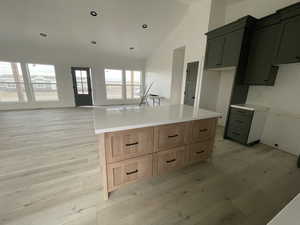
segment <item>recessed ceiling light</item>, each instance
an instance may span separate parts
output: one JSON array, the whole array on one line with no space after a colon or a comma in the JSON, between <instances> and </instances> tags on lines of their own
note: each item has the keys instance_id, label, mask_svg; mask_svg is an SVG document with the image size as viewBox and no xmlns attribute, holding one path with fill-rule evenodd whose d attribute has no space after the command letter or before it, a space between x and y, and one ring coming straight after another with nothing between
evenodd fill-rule
<instances>
[{"instance_id":1,"label":"recessed ceiling light","mask_svg":"<svg viewBox=\"0 0 300 225\"><path fill-rule=\"evenodd\" d=\"M98 16L98 13L96 11L92 10L91 12L90 10L90 15L96 17L94 16Z\"/></svg>"},{"instance_id":2,"label":"recessed ceiling light","mask_svg":"<svg viewBox=\"0 0 300 225\"><path fill-rule=\"evenodd\" d=\"M92 44L96 45L98 43L95 41L91 41L91 45Z\"/></svg>"},{"instance_id":3,"label":"recessed ceiling light","mask_svg":"<svg viewBox=\"0 0 300 225\"><path fill-rule=\"evenodd\" d=\"M49 36L45 33L40 33L40 36L45 37Z\"/></svg>"},{"instance_id":4,"label":"recessed ceiling light","mask_svg":"<svg viewBox=\"0 0 300 225\"><path fill-rule=\"evenodd\" d=\"M128 48L131 50L132 50L136 49L133 47Z\"/></svg>"},{"instance_id":5,"label":"recessed ceiling light","mask_svg":"<svg viewBox=\"0 0 300 225\"><path fill-rule=\"evenodd\" d=\"M148 25L147 24L143 24L142 27L144 29L148 29Z\"/></svg>"}]
</instances>

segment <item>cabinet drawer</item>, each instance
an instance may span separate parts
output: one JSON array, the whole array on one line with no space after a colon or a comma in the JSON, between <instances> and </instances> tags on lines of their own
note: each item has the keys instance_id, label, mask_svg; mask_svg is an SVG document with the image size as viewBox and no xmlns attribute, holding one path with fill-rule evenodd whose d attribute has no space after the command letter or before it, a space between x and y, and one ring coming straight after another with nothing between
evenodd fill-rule
<instances>
[{"instance_id":1,"label":"cabinet drawer","mask_svg":"<svg viewBox=\"0 0 300 225\"><path fill-rule=\"evenodd\" d=\"M253 113L253 111L244 109L242 109L231 107L230 110L230 114L233 115L247 117L252 117Z\"/></svg>"},{"instance_id":2,"label":"cabinet drawer","mask_svg":"<svg viewBox=\"0 0 300 225\"><path fill-rule=\"evenodd\" d=\"M136 129L118 132L115 132L106 134L106 153L107 161L110 163L119 161L139 156L147 154L153 152L153 128L142 128L140 129Z\"/></svg>"},{"instance_id":3,"label":"cabinet drawer","mask_svg":"<svg viewBox=\"0 0 300 225\"><path fill-rule=\"evenodd\" d=\"M154 155L154 164L155 168L154 169L154 173L155 175L159 175L169 171L183 167L186 162L187 154L186 148L184 147L178 147L180 148L175 148L170 150L159 152Z\"/></svg>"},{"instance_id":4,"label":"cabinet drawer","mask_svg":"<svg viewBox=\"0 0 300 225\"><path fill-rule=\"evenodd\" d=\"M248 138L249 130L244 130L239 127L229 126L227 129L227 136L233 140L234 140L240 143L246 143Z\"/></svg>"},{"instance_id":5,"label":"cabinet drawer","mask_svg":"<svg viewBox=\"0 0 300 225\"><path fill-rule=\"evenodd\" d=\"M189 150L189 159L191 163L192 163L205 160L208 159L213 149L213 144L212 140L208 140L208 141L192 144L190 145Z\"/></svg>"},{"instance_id":6,"label":"cabinet drawer","mask_svg":"<svg viewBox=\"0 0 300 225\"><path fill-rule=\"evenodd\" d=\"M178 124L166 125L157 127L154 129L155 141L155 151L165 150L168 149L176 147L183 146L185 143L185 134L187 123L180 123Z\"/></svg>"},{"instance_id":7,"label":"cabinet drawer","mask_svg":"<svg viewBox=\"0 0 300 225\"><path fill-rule=\"evenodd\" d=\"M205 119L203 120L193 121L192 126L192 134L191 139L192 143L194 143L204 141L209 139L212 138L213 135L214 125L215 120L211 119Z\"/></svg>"},{"instance_id":8,"label":"cabinet drawer","mask_svg":"<svg viewBox=\"0 0 300 225\"><path fill-rule=\"evenodd\" d=\"M252 115L251 117L238 115L234 114L230 114L228 124L229 127L234 127L238 128L242 130L249 130L251 125L252 119Z\"/></svg>"},{"instance_id":9,"label":"cabinet drawer","mask_svg":"<svg viewBox=\"0 0 300 225\"><path fill-rule=\"evenodd\" d=\"M109 164L107 165L108 179L108 191L111 191L116 189L120 186L129 183L133 182L139 179L152 176L152 168L153 160L152 155L146 155L148 156L144 156L133 159L131 159L120 162Z\"/></svg>"}]
</instances>

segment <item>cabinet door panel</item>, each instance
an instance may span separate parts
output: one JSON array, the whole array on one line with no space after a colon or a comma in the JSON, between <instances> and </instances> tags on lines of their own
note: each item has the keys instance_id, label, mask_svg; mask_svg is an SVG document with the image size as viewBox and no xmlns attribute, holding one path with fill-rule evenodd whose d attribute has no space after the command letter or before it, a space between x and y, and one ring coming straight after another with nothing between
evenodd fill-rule
<instances>
[{"instance_id":1,"label":"cabinet door panel","mask_svg":"<svg viewBox=\"0 0 300 225\"><path fill-rule=\"evenodd\" d=\"M279 49L277 57L277 63L279 64L283 64L300 62L300 46L299 42L300 38L300 16L298 16L288 20L283 23L283 31L282 35Z\"/></svg>"},{"instance_id":2,"label":"cabinet door panel","mask_svg":"<svg viewBox=\"0 0 300 225\"><path fill-rule=\"evenodd\" d=\"M157 170L155 167L154 170L154 174L160 175L167 172L180 168L184 166L187 160L187 152L185 148L186 147L181 147L173 149L157 153L154 156L154 164L157 165Z\"/></svg>"},{"instance_id":3,"label":"cabinet door panel","mask_svg":"<svg viewBox=\"0 0 300 225\"><path fill-rule=\"evenodd\" d=\"M222 66L223 53L224 43L225 40L223 36L218 38L208 40L207 45L206 62L205 65L206 68L217 68Z\"/></svg>"},{"instance_id":4,"label":"cabinet door panel","mask_svg":"<svg viewBox=\"0 0 300 225\"><path fill-rule=\"evenodd\" d=\"M242 29L228 34L225 36L225 40L223 57L222 66L225 67L231 67L236 66L238 65L240 56L242 43L244 31L244 29Z\"/></svg>"},{"instance_id":5,"label":"cabinet door panel","mask_svg":"<svg viewBox=\"0 0 300 225\"><path fill-rule=\"evenodd\" d=\"M201 142L193 144L190 145L189 153L190 155L190 162L192 163L202 161L208 159L213 150L213 140L207 140L209 141Z\"/></svg>"},{"instance_id":6,"label":"cabinet door panel","mask_svg":"<svg viewBox=\"0 0 300 225\"><path fill-rule=\"evenodd\" d=\"M192 126L192 132L191 139L192 143L194 143L204 141L209 139L213 137L215 122L213 119L205 119L203 120L193 121Z\"/></svg>"},{"instance_id":7,"label":"cabinet door panel","mask_svg":"<svg viewBox=\"0 0 300 225\"><path fill-rule=\"evenodd\" d=\"M277 25L270 26L263 29L257 30L253 35L250 45L250 50L246 72L245 79L245 84L256 85L273 85L275 81L277 69L274 75L273 71L273 67L274 67L273 63L278 46L280 34L280 24L275 24Z\"/></svg>"},{"instance_id":8,"label":"cabinet door panel","mask_svg":"<svg viewBox=\"0 0 300 225\"><path fill-rule=\"evenodd\" d=\"M153 152L153 128L142 128L136 129L116 132L108 133L106 135L106 152L107 160L109 163L131 158L147 154Z\"/></svg>"},{"instance_id":9,"label":"cabinet door panel","mask_svg":"<svg viewBox=\"0 0 300 225\"><path fill-rule=\"evenodd\" d=\"M112 163L107 165L108 175L107 174L108 182L108 190L111 191L116 189L122 185L133 182L140 179L153 176L152 175L153 168L152 166L153 162L153 158L152 155L146 155L148 156L144 156L127 160L121 161L122 162Z\"/></svg>"},{"instance_id":10,"label":"cabinet door panel","mask_svg":"<svg viewBox=\"0 0 300 225\"><path fill-rule=\"evenodd\" d=\"M166 125L155 127L154 131L155 135L155 151L159 151L168 149L176 147L183 146L185 143L186 129L187 123L180 123L176 124Z\"/></svg>"}]
</instances>

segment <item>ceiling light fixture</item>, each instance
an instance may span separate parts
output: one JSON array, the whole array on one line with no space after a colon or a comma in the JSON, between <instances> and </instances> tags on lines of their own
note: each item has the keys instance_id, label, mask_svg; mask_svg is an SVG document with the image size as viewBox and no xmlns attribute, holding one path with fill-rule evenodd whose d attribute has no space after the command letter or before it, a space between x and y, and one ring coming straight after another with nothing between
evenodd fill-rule
<instances>
[{"instance_id":1,"label":"ceiling light fixture","mask_svg":"<svg viewBox=\"0 0 300 225\"><path fill-rule=\"evenodd\" d=\"M46 37L49 36L45 33L40 33L40 36L42 37Z\"/></svg>"},{"instance_id":2,"label":"ceiling light fixture","mask_svg":"<svg viewBox=\"0 0 300 225\"><path fill-rule=\"evenodd\" d=\"M98 43L95 41L91 41L91 45L92 44L96 45Z\"/></svg>"},{"instance_id":3,"label":"ceiling light fixture","mask_svg":"<svg viewBox=\"0 0 300 225\"><path fill-rule=\"evenodd\" d=\"M148 25L146 24L144 24L143 23L142 28L146 30L147 28L148 30Z\"/></svg>"},{"instance_id":4,"label":"ceiling light fixture","mask_svg":"<svg viewBox=\"0 0 300 225\"><path fill-rule=\"evenodd\" d=\"M91 12L90 10L90 15L96 17L94 16L98 16L98 13L96 11L92 10Z\"/></svg>"}]
</instances>

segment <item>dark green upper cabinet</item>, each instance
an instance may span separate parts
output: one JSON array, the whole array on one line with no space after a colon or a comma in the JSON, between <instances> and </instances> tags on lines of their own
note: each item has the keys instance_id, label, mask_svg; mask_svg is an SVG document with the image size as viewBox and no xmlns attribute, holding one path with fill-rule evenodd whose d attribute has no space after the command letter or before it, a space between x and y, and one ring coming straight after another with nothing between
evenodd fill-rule
<instances>
[{"instance_id":1,"label":"dark green upper cabinet","mask_svg":"<svg viewBox=\"0 0 300 225\"><path fill-rule=\"evenodd\" d=\"M224 43L225 39L224 37L220 37L210 40L209 39L207 43L206 62L206 67L209 68L215 68L223 66L222 65L223 57Z\"/></svg>"},{"instance_id":2,"label":"dark green upper cabinet","mask_svg":"<svg viewBox=\"0 0 300 225\"><path fill-rule=\"evenodd\" d=\"M275 23L265 27L258 27L253 34L250 43L250 48L247 65L245 73L245 84L252 85L274 85L276 77L278 71L278 67L273 64L275 59L278 47L280 35L281 27L279 23Z\"/></svg>"},{"instance_id":3,"label":"dark green upper cabinet","mask_svg":"<svg viewBox=\"0 0 300 225\"><path fill-rule=\"evenodd\" d=\"M277 64L282 64L295 63L300 62L300 16L290 18L282 22L282 34L280 44L278 51L277 58L276 60Z\"/></svg>"},{"instance_id":4,"label":"dark green upper cabinet","mask_svg":"<svg viewBox=\"0 0 300 225\"><path fill-rule=\"evenodd\" d=\"M241 29L213 39L209 39L207 43L207 48L205 66L206 69L214 69L228 67L233 67L238 65L240 54L242 43L244 31L244 29Z\"/></svg>"},{"instance_id":5,"label":"dark green upper cabinet","mask_svg":"<svg viewBox=\"0 0 300 225\"><path fill-rule=\"evenodd\" d=\"M245 36L248 25L254 23L255 19L250 16L246 16L232 23L226 25L220 28L214 30L207 33L207 44L205 62L205 69L216 69L228 67L235 67L239 65L242 48L244 46Z\"/></svg>"},{"instance_id":6,"label":"dark green upper cabinet","mask_svg":"<svg viewBox=\"0 0 300 225\"><path fill-rule=\"evenodd\" d=\"M230 67L237 66L238 64L241 52L242 42L243 41L244 29L243 29L236 31L228 34L228 35L225 36L225 40L223 56L222 65L224 67Z\"/></svg>"}]
</instances>

